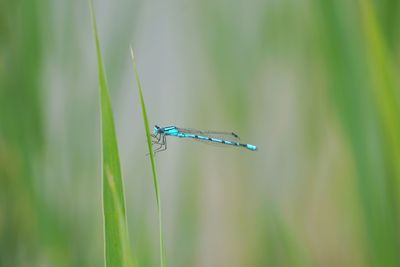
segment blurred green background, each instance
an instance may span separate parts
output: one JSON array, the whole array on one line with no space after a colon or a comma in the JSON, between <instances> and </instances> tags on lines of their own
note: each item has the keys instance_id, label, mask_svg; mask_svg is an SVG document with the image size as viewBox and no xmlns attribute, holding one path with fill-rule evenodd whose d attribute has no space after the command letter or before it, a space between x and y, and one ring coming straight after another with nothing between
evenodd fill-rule
<instances>
[{"instance_id":1,"label":"blurred green background","mask_svg":"<svg viewBox=\"0 0 400 267\"><path fill-rule=\"evenodd\" d=\"M128 220L133 252L140 266L159 266L157 212L142 120L129 52L129 44L134 47L151 124L238 132L244 141L260 146L257 152L209 146L170 138L166 152L156 155L161 186L165 234L169 266L400 266L400 115L399 92L400 32L400 2L396 0L267 0L263 1L223 0L111 1L97 0L95 7L112 99L125 186ZM101 193L99 102L96 60L87 1L3 0L0 4L0 266L104 266Z\"/></svg>"}]
</instances>

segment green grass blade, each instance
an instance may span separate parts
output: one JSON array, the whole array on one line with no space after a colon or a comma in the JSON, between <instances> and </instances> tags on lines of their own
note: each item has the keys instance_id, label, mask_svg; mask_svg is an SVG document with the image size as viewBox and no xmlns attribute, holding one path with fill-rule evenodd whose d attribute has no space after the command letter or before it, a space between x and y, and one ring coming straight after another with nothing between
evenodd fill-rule
<instances>
[{"instance_id":1,"label":"green grass blade","mask_svg":"<svg viewBox=\"0 0 400 267\"><path fill-rule=\"evenodd\" d=\"M380 121L379 121L383 134L382 144L383 143L386 167L390 175L387 175L385 180L386 192L385 196L388 200L389 205L388 213L391 219L385 221L385 228L389 230L389 236L376 251L378 251L378 265L382 265L384 261L388 262L384 266L399 266L400 260L398 253L400 247L395 233L399 231L398 227L400 219L399 214L400 172L400 125L399 121L400 111L400 107L398 91L398 86L395 74L396 70L392 58L395 56L390 54L389 46L385 39L381 28L379 24L373 3L369 0L359 0L361 14L362 24L366 41L367 57L370 75L370 80L375 98ZM376 236L382 236L382 230L378 229Z\"/></svg>"},{"instance_id":2,"label":"green grass blade","mask_svg":"<svg viewBox=\"0 0 400 267\"><path fill-rule=\"evenodd\" d=\"M375 99L384 98L385 93L377 90L390 90L392 81L382 77L390 77L390 71L383 47L383 38L379 36L373 16L371 6L363 6L367 2L357 2L362 5L353 7L361 11L363 28L367 33L366 42L362 36L354 33L360 31L358 21L345 24L346 19L353 20L354 16L349 16L342 12L342 7L352 7L351 3L347 1L338 1L342 4L330 1L319 0L321 15L322 35L326 41L325 45L328 71L330 83L329 89L336 105L349 141L352 152L357 173L357 193L359 197L362 219L358 227L362 229L363 241L362 246L369 266L399 266L398 246L396 238L397 226L396 194L393 193L396 187L395 180L395 170L390 165L391 154L387 155L386 147L387 138L382 138L382 134L391 127L398 127L387 122L383 123L385 117L390 118L394 114L382 116L380 121L376 120L375 111L382 112L385 108L382 100L377 100L377 109L373 106ZM368 68L382 68L382 70L373 70L371 74L367 72ZM390 103L390 113L395 113L394 105ZM368 49L368 58L363 49L364 43ZM375 81L373 85L367 76L371 76ZM373 95L369 90L374 87ZM382 125L388 128L382 131Z\"/></svg>"},{"instance_id":3,"label":"green grass blade","mask_svg":"<svg viewBox=\"0 0 400 267\"><path fill-rule=\"evenodd\" d=\"M125 220L123 219L125 218L123 210L121 204L118 199L118 195L116 189L115 183L114 182L115 180L113 176L109 171L110 170L105 170L107 173L106 179L107 177L108 186L112 192L112 196L116 211L118 213L120 230L120 239L122 240L123 244L122 246L123 252L122 251L124 265L122 266L132 267L134 266L132 257L131 257L130 253L131 249L129 241L129 237L128 228Z\"/></svg>"},{"instance_id":4,"label":"green grass blade","mask_svg":"<svg viewBox=\"0 0 400 267\"><path fill-rule=\"evenodd\" d=\"M138 88L141 105L144 124L151 163L153 177L153 181L155 190L157 204L159 220L160 252L160 256L161 266L163 267L167 266L166 259L166 255L163 237L162 223L161 200L160 194L159 185L154 156L151 137L151 132L149 126L147 114L143 96L142 89L134 57L133 51L131 46L131 53L134 70Z\"/></svg>"},{"instance_id":5,"label":"green grass blade","mask_svg":"<svg viewBox=\"0 0 400 267\"><path fill-rule=\"evenodd\" d=\"M103 206L104 220L105 242L105 266L110 267L130 266L129 262L129 246L128 235L125 211L125 203L123 185L115 129L113 115L104 65L101 53L100 46L92 0L89 3L92 21L92 27L95 40L97 54L99 78L99 83L101 106L102 144L102 155L103 159L102 163L103 179Z\"/></svg>"},{"instance_id":6,"label":"green grass blade","mask_svg":"<svg viewBox=\"0 0 400 267\"><path fill-rule=\"evenodd\" d=\"M400 191L400 166L398 163L400 160L400 125L399 121L400 113L400 108L398 90L395 77L395 68L389 53L388 45L385 41L383 34L378 24L377 18L372 3L368 0L360 0L360 4L362 17L362 22L367 42L366 43L367 47L371 81L373 86L373 91L376 97L377 105L385 135L386 150L389 154L388 158L392 160L391 165L393 168L396 179L392 183L395 187L399 196Z\"/></svg>"}]
</instances>

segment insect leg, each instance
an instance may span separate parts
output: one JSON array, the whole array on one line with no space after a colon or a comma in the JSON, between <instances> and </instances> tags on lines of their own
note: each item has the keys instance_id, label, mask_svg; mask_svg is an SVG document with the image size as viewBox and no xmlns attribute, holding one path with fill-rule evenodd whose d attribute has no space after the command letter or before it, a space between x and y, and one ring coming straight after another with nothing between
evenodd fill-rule
<instances>
[{"instance_id":1,"label":"insect leg","mask_svg":"<svg viewBox=\"0 0 400 267\"><path fill-rule=\"evenodd\" d=\"M164 134L163 139L163 143L164 147L158 150L157 152L165 151L167 148L166 136Z\"/></svg>"},{"instance_id":2,"label":"insect leg","mask_svg":"<svg viewBox=\"0 0 400 267\"><path fill-rule=\"evenodd\" d=\"M158 150L153 151L156 153L166 150L167 146L166 137L166 135L163 135L162 138L162 142L160 144L162 145L158 148L156 149Z\"/></svg>"}]
</instances>

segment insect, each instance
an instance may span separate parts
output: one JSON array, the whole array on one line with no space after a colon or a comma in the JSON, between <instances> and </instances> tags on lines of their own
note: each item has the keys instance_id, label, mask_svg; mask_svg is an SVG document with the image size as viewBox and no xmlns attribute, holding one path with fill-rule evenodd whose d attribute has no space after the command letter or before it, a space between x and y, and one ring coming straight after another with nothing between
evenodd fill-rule
<instances>
[{"instance_id":1,"label":"insect","mask_svg":"<svg viewBox=\"0 0 400 267\"><path fill-rule=\"evenodd\" d=\"M166 136L172 136L182 138L187 138L205 142L225 145L229 145L237 147L242 147L252 151L256 151L257 149L256 145L241 143L239 141L240 139L238 135L232 132L203 131L193 129L181 128L174 126L160 127L156 125L151 136L153 137L153 144L159 145L154 151L155 153L163 151L167 149Z\"/></svg>"}]
</instances>

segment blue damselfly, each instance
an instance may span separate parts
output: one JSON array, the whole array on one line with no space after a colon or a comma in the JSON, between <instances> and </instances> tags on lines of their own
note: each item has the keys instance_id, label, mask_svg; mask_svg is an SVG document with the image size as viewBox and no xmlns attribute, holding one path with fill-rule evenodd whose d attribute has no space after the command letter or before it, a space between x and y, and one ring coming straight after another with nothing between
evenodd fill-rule
<instances>
[{"instance_id":1,"label":"blue damselfly","mask_svg":"<svg viewBox=\"0 0 400 267\"><path fill-rule=\"evenodd\" d=\"M238 147L242 147L252 151L257 151L257 146L250 144L240 143L239 140L240 140L238 135L232 132L205 131L202 131L193 129L181 128L174 126L160 127L156 125L154 128L152 136L153 138L153 144L159 145L154 151L155 153L166 150L167 146L166 137L171 136L182 138L187 138L217 144L228 145Z\"/></svg>"}]
</instances>

